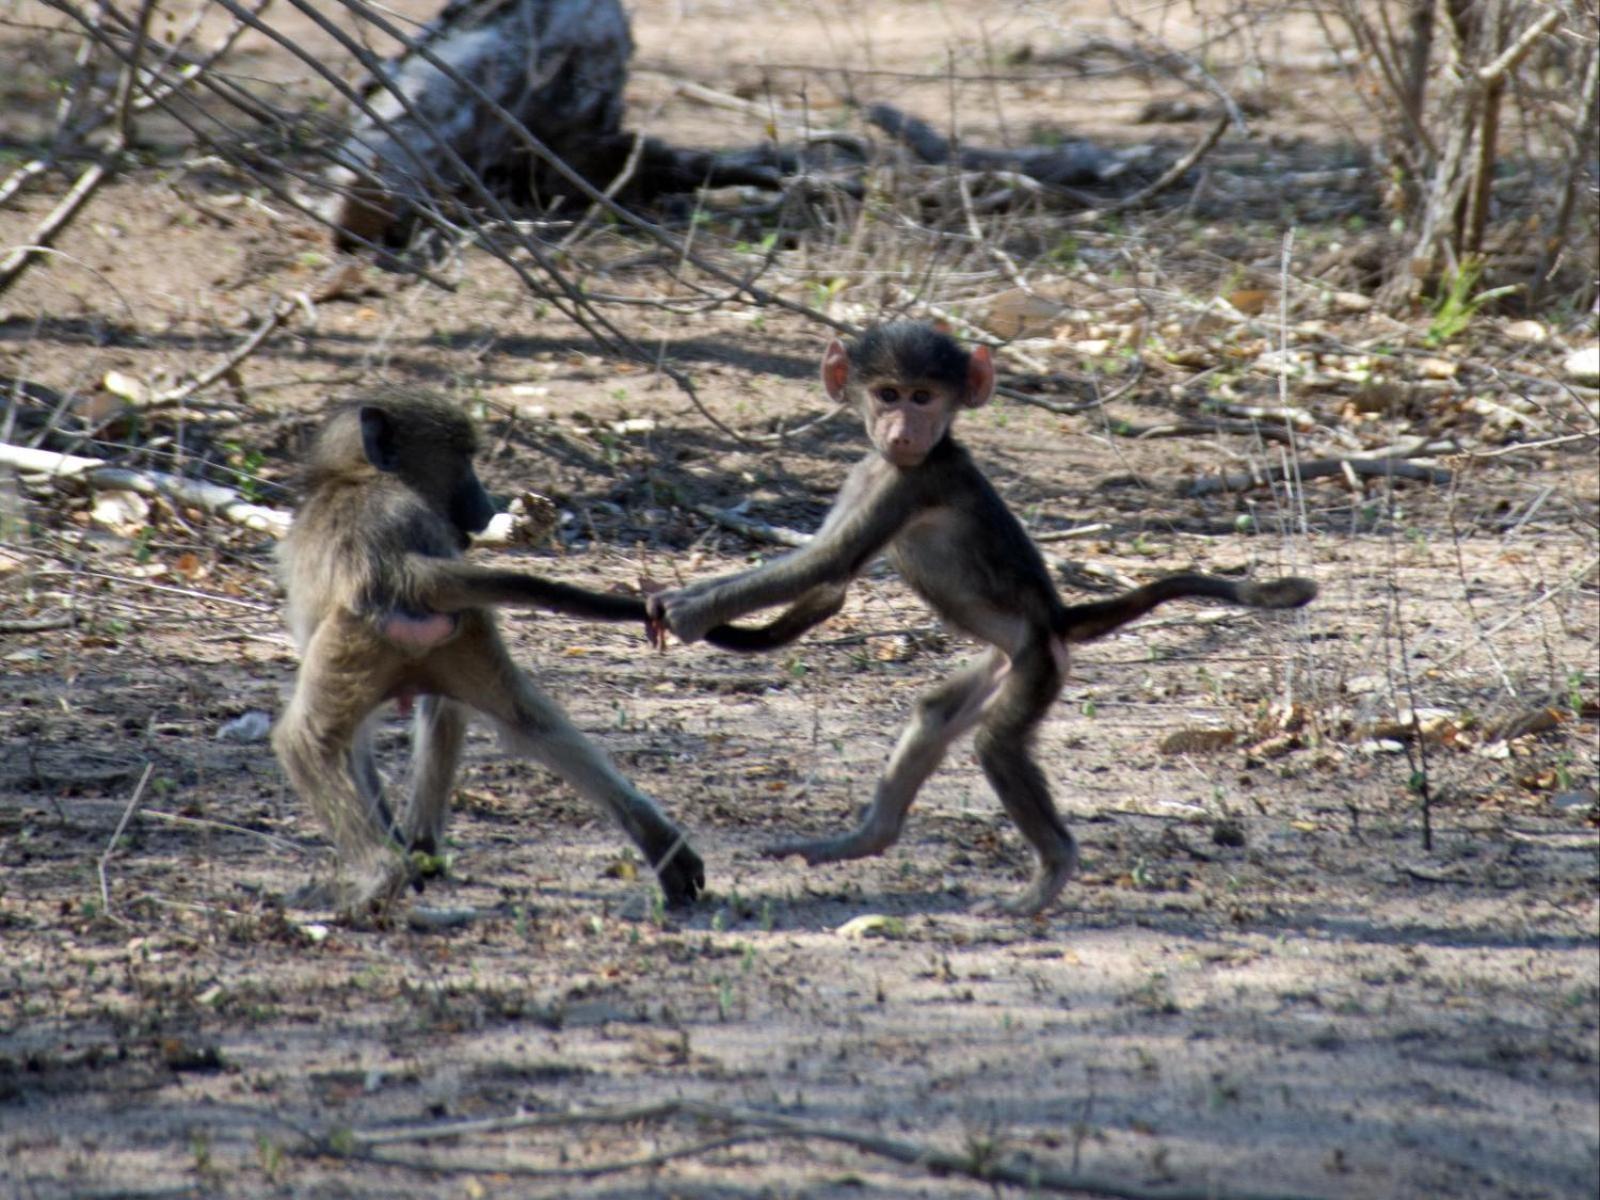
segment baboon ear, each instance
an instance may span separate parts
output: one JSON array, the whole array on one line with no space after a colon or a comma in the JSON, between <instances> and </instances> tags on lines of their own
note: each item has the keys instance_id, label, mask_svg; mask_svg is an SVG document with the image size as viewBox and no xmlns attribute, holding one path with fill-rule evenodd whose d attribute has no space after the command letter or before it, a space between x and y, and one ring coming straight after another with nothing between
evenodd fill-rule
<instances>
[{"instance_id":1,"label":"baboon ear","mask_svg":"<svg viewBox=\"0 0 1600 1200\"><path fill-rule=\"evenodd\" d=\"M849 353L841 342L835 338L827 347L822 360L821 369L822 380L828 396L837 403L843 400L850 373Z\"/></svg>"},{"instance_id":2,"label":"baboon ear","mask_svg":"<svg viewBox=\"0 0 1600 1200\"><path fill-rule=\"evenodd\" d=\"M980 345L973 349L970 355L967 377L966 394L962 401L966 407L977 408L987 403L992 396L996 382L996 373L988 346Z\"/></svg>"},{"instance_id":3,"label":"baboon ear","mask_svg":"<svg viewBox=\"0 0 1600 1200\"><path fill-rule=\"evenodd\" d=\"M371 405L362 405L359 410L359 417L364 454L371 465L380 471L391 472L397 469L399 456L395 426L389 415L381 408Z\"/></svg>"}]
</instances>

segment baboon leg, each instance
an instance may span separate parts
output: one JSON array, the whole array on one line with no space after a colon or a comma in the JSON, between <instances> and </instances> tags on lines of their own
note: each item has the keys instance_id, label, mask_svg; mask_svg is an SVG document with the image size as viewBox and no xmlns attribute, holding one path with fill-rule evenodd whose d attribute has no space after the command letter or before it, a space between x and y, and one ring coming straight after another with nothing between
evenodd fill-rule
<instances>
[{"instance_id":1,"label":"baboon leg","mask_svg":"<svg viewBox=\"0 0 1600 1200\"><path fill-rule=\"evenodd\" d=\"M899 837L908 811L920 787L942 761L950 745L976 724L1007 670L1005 655L992 649L981 664L955 676L918 698L912 721L898 740L871 802L864 811L859 825L848 833L830 838L779 843L763 851L772 858L801 854L809 865L881 854Z\"/></svg>"},{"instance_id":2,"label":"baboon leg","mask_svg":"<svg viewBox=\"0 0 1600 1200\"><path fill-rule=\"evenodd\" d=\"M1046 778L1030 753L1034 732L1060 692L1063 683L1062 658L1049 645L1032 642L1017 655L983 717L974 745L981 767L1003 805L1038 855L1039 863L1032 881L1018 897L1001 905L1006 911L1021 915L1036 915L1053 901L1077 869L1078 853L1075 840L1054 806Z\"/></svg>"},{"instance_id":3,"label":"baboon leg","mask_svg":"<svg viewBox=\"0 0 1600 1200\"><path fill-rule=\"evenodd\" d=\"M393 835L397 827L384 793L384 786L372 745L376 714L370 714L359 727L351 746L351 771L364 801L379 823Z\"/></svg>"},{"instance_id":4,"label":"baboon leg","mask_svg":"<svg viewBox=\"0 0 1600 1200\"><path fill-rule=\"evenodd\" d=\"M350 675L330 666L318 646L324 639L325 626L307 649L292 699L273 731L272 744L295 790L307 801L327 829L338 853L340 875L335 888L335 905L347 913L357 913L398 893L407 879L405 863L385 821L367 791L368 760L355 750L365 719L383 696L356 686Z\"/></svg>"},{"instance_id":5,"label":"baboon leg","mask_svg":"<svg viewBox=\"0 0 1600 1200\"><path fill-rule=\"evenodd\" d=\"M467 725L467 710L457 702L439 695L425 695L418 700L413 733L413 773L410 804L406 817L405 842L410 849L436 856L442 843L449 802L457 770Z\"/></svg>"},{"instance_id":6,"label":"baboon leg","mask_svg":"<svg viewBox=\"0 0 1600 1200\"><path fill-rule=\"evenodd\" d=\"M440 682L457 698L494 720L509 745L554 772L590 801L606 810L636 844L657 874L669 907L691 904L705 884L703 864L676 825L619 773L606 756L571 723L559 706L510 660L491 622L474 619L471 637L465 634L437 653Z\"/></svg>"}]
</instances>

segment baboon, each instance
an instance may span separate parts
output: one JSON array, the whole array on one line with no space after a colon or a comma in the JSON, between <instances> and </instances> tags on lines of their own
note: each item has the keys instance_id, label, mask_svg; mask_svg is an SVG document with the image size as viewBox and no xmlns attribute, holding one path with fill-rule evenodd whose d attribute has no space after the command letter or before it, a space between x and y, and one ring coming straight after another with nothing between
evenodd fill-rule
<instances>
[{"instance_id":1,"label":"baboon","mask_svg":"<svg viewBox=\"0 0 1600 1200\"><path fill-rule=\"evenodd\" d=\"M809 543L758 568L657 593L647 599L655 639L666 629L688 643L699 639L732 650L762 650L785 644L839 611L850 582L883 550L908 584L949 624L990 645L982 662L922 695L857 828L837 837L780 843L767 851L771 856L802 855L810 865L880 854L897 839L914 796L956 738L976 727L975 750L984 774L1039 860L1026 890L1002 907L1017 914L1037 914L1051 904L1075 870L1079 853L1029 749L1036 729L1063 685L1069 644L1095 639L1170 599L1201 596L1265 609L1303 606L1317 593L1313 581L1291 577L1261 583L1237 582L1196 574L1174 574L1109 599L1068 606L1059 597L1037 547L950 428L959 410L984 405L992 395L996 374L986 347L967 352L948 336L923 324L903 322L873 327L850 346L835 340L822 357L822 381L830 399L856 406L873 447L850 474L818 532ZM749 612L782 603L790 606L764 627L727 625Z\"/></svg>"},{"instance_id":2,"label":"baboon","mask_svg":"<svg viewBox=\"0 0 1600 1200\"><path fill-rule=\"evenodd\" d=\"M412 878L408 851L438 851L470 709L492 720L510 746L546 766L614 817L655 868L668 905L690 904L705 884L702 862L674 824L626 780L510 658L500 638L492 605L526 605L599 620L646 620L641 599L592 592L535 576L467 564L459 556L492 517L493 506L473 467L477 438L468 417L437 398L403 394L337 406L312 444L304 495L280 552L280 574L287 593L287 619L302 656L292 699L273 732L273 746L292 784L325 824L338 852L340 872L329 899L351 916L391 898ZM410 799L398 823L385 803L371 745L373 711L390 699L416 708Z\"/></svg>"}]
</instances>

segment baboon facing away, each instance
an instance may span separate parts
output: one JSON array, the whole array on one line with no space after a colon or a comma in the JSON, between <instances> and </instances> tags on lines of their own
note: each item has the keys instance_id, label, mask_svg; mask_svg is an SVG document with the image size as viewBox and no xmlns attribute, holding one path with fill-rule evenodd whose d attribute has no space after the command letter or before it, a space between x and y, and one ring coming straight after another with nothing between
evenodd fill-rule
<instances>
[{"instance_id":1,"label":"baboon facing away","mask_svg":"<svg viewBox=\"0 0 1600 1200\"><path fill-rule=\"evenodd\" d=\"M705 884L702 862L674 824L626 780L508 656L490 605L536 606L596 620L645 620L644 604L636 598L596 593L530 575L465 564L459 555L489 522L493 507L473 468L476 434L466 416L438 399L413 393L336 407L312 446L302 502L280 551L280 573L287 592L287 619L302 656L293 696L273 733L273 746L293 785L327 827L340 859L332 903L352 916L397 894L411 878L408 851L437 852L470 709L492 720L509 746L537 760L613 816L656 870L668 905L689 904ZM385 802L371 744L374 711L389 700L416 704L411 793L398 823Z\"/></svg>"},{"instance_id":2,"label":"baboon facing away","mask_svg":"<svg viewBox=\"0 0 1600 1200\"><path fill-rule=\"evenodd\" d=\"M801 854L812 865L881 853L896 840L918 790L957 738L976 728L976 757L1000 801L1038 856L1031 884L1005 909L1034 915L1050 905L1075 870L1079 853L1030 750L1035 731L1063 685L1069 644L1096 639L1172 598L1204 597L1268 609L1305 605L1317 592L1313 581L1291 577L1261 583L1237 582L1196 574L1171 575L1119 596L1071 607L1061 602L1038 549L972 458L949 433L958 411L986 404L994 390L994 367L984 346L969 353L946 335L920 323L894 323L870 329L855 344L831 343L822 360L823 385L832 400L854 404L873 446L851 473L812 541L758 568L654 594L648 601L655 638L666 628L685 641L703 639L722 648L754 651L783 645L840 610L849 584L881 551L946 622L990 645L982 662L921 696L857 829L835 837L778 844L769 855ZM744 627L727 624L754 610L781 604L790 606L765 626Z\"/></svg>"}]
</instances>

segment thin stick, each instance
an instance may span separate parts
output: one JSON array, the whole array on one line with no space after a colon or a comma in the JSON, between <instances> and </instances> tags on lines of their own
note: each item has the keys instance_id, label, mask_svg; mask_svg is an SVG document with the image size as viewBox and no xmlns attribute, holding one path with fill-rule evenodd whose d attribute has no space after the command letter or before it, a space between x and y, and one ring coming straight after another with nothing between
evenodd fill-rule
<instances>
[{"instance_id":1,"label":"thin stick","mask_svg":"<svg viewBox=\"0 0 1600 1200\"><path fill-rule=\"evenodd\" d=\"M775 526L756 520L742 517L734 513L701 503L686 503L684 507L724 527L754 540L792 547L803 546L811 540L810 536L784 527Z\"/></svg>"},{"instance_id":2,"label":"thin stick","mask_svg":"<svg viewBox=\"0 0 1600 1200\"><path fill-rule=\"evenodd\" d=\"M1071 219L1072 224L1090 224L1101 217L1122 212L1140 205L1174 184L1208 153L1232 124L1230 116L1224 115L1215 125L1188 153L1148 186L1113 203L1074 215Z\"/></svg>"},{"instance_id":3,"label":"thin stick","mask_svg":"<svg viewBox=\"0 0 1600 1200\"><path fill-rule=\"evenodd\" d=\"M274 834L224 822L169 813L157 810L146 810L138 813L139 819L157 821L179 826L200 828L248 836L259 839L276 849L303 856L321 853L314 848L303 846Z\"/></svg>"},{"instance_id":4,"label":"thin stick","mask_svg":"<svg viewBox=\"0 0 1600 1200\"><path fill-rule=\"evenodd\" d=\"M35 573L34 578L47 578L69 575L75 583L81 579L98 579L134 587L243 608L257 613L270 614L277 611L276 606L229 595L159 583L150 580L111 573L82 570L45 570Z\"/></svg>"},{"instance_id":5,"label":"thin stick","mask_svg":"<svg viewBox=\"0 0 1600 1200\"><path fill-rule=\"evenodd\" d=\"M112 913L107 872L107 865L120 839L140 802L154 766L153 762L147 762L139 781L104 851L99 859L97 867L103 914L125 927L128 923Z\"/></svg>"},{"instance_id":6,"label":"thin stick","mask_svg":"<svg viewBox=\"0 0 1600 1200\"><path fill-rule=\"evenodd\" d=\"M1300 464L1257 469L1195 480L1180 486L1179 494L1188 497L1200 497L1222 492L1243 491L1292 478L1307 480L1353 472L1360 476L1413 479L1437 485L1449 484L1452 474L1448 469L1426 466L1401 459L1352 457L1315 459Z\"/></svg>"},{"instance_id":7,"label":"thin stick","mask_svg":"<svg viewBox=\"0 0 1600 1200\"><path fill-rule=\"evenodd\" d=\"M588 1124L617 1125L682 1118L764 1128L779 1137L834 1142L937 1175L952 1174L994 1185L1009 1185L1037 1191L1078 1192L1124 1200L1269 1200L1297 1200L1293 1194L1285 1192L1226 1191L1213 1185L1152 1187L1050 1167L1024 1154L953 1153L926 1145L876 1136L767 1112L685 1100L673 1100L649 1105L552 1114L533 1114L348 1133L350 1143L362 1148L399 1142L428 1141L537 1128L566 1128ZM331 1147L322 1144L311 1149L316 1153L335 1153Z\"/></svg>"},{"instance_id":8,"label":"thin stick","mask_svg":"<svg viewBox=\"0 0 1600 1200\"><path fill-rule=\"evenodd\" d=\"M265 319L231 352L209 369L183 383L156 396L149 407L178 404L215 383L232 372L258 349L272 333L306 302L300 297L280 300L270 311Z\"/></svg>"},{"instance_id":9,"label":"thin stick","mask_svg":"<svg viewBox=\"0 0 1600 1200\"><path fill-rule=\"evenodd\" d=\"M1519 38L1491 63L1479 69L1475 76L1481 86L1489 87L1498 82L1511 70L1516 67L1533 46L1536 41L1552 29L1565 15L1560 7L1553 7L1525 31Z\"/></svg>"},{"instance_id":10,"label":"thin stick","mask_svg":"<svg viewBox=\"0 0 1600 1200\"><path fill-rule=\"evenodd\" d=\"M150 17L156 0L142 0L135 26L132 49L118 80L114 104L114 130L105 159L90 166L57 205L34 230L26 245L8 254L0 264L0 294L4 294L37 259L40 248L48 248L105 182L120 169L122 159L132 141L132 104Z\"/></svg>"},{"instance_id":11,"label":"thin stick","mask_svg":"<svg viewBox=\"0 0 1600 1200\"><path fill-rule=\"evenodd\" d=\"M32 633L73 627L81 618L75 611L47 617L26 619L0 620L0 634Z\"/></svg>"}]
</instances>

